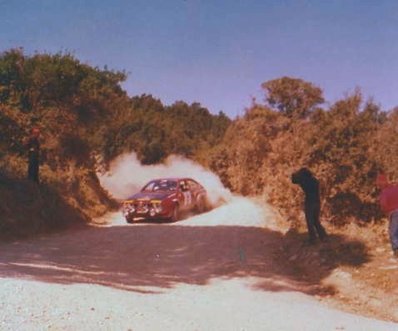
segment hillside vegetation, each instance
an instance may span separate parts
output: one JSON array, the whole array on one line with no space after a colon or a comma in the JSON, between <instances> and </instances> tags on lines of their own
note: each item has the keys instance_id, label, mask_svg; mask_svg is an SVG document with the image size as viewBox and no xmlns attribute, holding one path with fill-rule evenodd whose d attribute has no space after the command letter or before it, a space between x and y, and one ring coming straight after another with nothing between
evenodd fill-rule
<instances>
[{"instance_id":1,"label":"hillside vegetation","mask_svg":"<svg viewBox=\"0 0 398 331\"><path fill-rule=\"evenodd\" d=\"M102 69L82 63L69 53L25 55L21 49L12 49L0 54L0 230L2 234L23 234L64 226L74 221L83 223L116 207L115 201L100 187L96 171L106 169L112 160L121 154L135 151L143 164L161 163L169 154L179 154L195 160L212 169L232 191L245 195L259 195L276 207L284 219L296 224L300 221L302 192L289 181L292 172L303 166L310 168L319 179L322 186L323 218L333 224L340 225L352 222L363 224L383 219L378 207L374 181L377 171L384 169L394 180L398 175L396 166L398 109L385 112L373 100L364 100L359 90L326 107L322 89L310 83L296 78L284 77L266 82L262 85L265 97L263 104L254 100L243 116L230 120L222 111L215 116L198 103L188 104L181 100L167 106L151 95L128 96L121 86L126 77L124 72ZM33 127L40 127L42 148L40 173L41 183L37 185L26 180L27 152L24 143Z\"/></svg>"},{"instance_id":2,"label":"hillside vegetation","mask_svg":"<svg viewBox=\"0 0 398 331\"><path fill-rule=\"evenodd\" d=\"M147 164L160 162L169 154L176 153L193 158L220 141L230 121L223 113L214 115L197 103L190 105L181 101L167 107L150 95L129 97L121 87L121 83L126 79L126 73L92 67L83 63L70 54L38 54L26 56L20 48L0 53L0 235L22 235L61 227L73 222L83 223L116 207L115 203L101 187L96 174L98 169L106 169L111 160L122 153L135 151L142 162ZM41 150L40 185L26 181L27 165L27 151L24 142L34 126L41 130Z\"/></svg>"},{"instance_id":3,"label":"hillside vegetation","mask_svg":"<svg viewBox=\"0 0 398 331\"><path fill-rule=\"evenodd\" d=\"M263 105L254 101L241 118L236 119L228 129L222 143L214 148L208 162L209 166L219 174L224 182L234 191L244 194L262 195L279 210L282 217L296 224L301 216L302 193L297 186L291 184L290 177L294 171L304 166L309 168L319 179L322 187L323 219L337 225L355 222L362 225L380 220L383 216L378 208L375 178L378 171L382 169L388 173L392 179L397 178L398 172L396 165L398 109L388 112L382 111L378 105L371 100L364 101L359 90L327 107L322 108L324 101L322 90L311 83L295 78L284 77L263 83L265 99Z\"/></svg>"}]
</instances>

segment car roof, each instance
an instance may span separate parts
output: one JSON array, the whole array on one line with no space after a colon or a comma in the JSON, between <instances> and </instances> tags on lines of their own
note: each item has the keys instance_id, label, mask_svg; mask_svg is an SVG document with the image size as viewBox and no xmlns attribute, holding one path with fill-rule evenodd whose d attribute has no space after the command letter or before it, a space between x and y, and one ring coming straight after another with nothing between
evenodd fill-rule
<instances>
[{"instance_id":1,"label":"car roof","mask_svg":"<svg viewBox=\"0 0 398 331\"><path fill-rule=\"evenodd\" d=\"M149 182L154 181L168 180L173 181L187 180L191 180L197 182L193 179L188 177L166 177L162 178L155 178L150 180Z\"/></svg>"}]
</instances>

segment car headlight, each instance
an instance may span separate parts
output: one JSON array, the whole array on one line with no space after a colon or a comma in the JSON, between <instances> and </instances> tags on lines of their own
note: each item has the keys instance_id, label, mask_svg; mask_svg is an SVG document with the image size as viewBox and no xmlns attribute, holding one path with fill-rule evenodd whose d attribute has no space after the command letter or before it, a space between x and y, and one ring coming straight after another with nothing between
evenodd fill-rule
<instances>
[{"instance_id":1,"label":"car headlight","mask_svg":"<svg viewBox=\"0 0 398 331\"><path fill-rule=\"evenodd\" d=\"M152 207L150 212L151 216L154 216L151 211L153 210L154 213L157 214L161 213L162 211L161 201L159 200L152 200L151 203Z\"/></svg>"},{"instance_id":2,"label":"car headlight","mask_svg":"<svg viewBox=\"0 0 398 331\"><path fill-rule=\"evenodd\" d=\"M135 211L135 207L134 206L133 201L125 201L123 204L123 213L126 215L130 213L133 213Z\"/></svg>"}]
</instances>

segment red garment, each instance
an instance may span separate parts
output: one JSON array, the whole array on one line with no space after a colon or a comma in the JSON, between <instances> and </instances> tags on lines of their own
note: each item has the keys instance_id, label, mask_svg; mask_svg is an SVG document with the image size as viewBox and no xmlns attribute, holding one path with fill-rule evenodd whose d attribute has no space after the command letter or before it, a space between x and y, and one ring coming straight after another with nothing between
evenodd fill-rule
<instances>
[{"instance_id":1,"label":"red garment","mask_svg":"<svg viewBox=\"0 0 398 331\"><path fill-rule=\"evenodd\" d=\"M383 211L389 214L394 211L398 209L398 185L390 185L381 190L380 197L379 196L380 201L380 205Z\"/></svg>"}]
</instances>

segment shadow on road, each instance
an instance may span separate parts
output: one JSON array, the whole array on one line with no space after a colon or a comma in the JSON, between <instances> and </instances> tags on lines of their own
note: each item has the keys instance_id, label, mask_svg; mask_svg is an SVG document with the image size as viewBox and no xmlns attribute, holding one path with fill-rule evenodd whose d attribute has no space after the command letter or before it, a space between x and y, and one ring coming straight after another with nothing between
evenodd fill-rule
<instances>
[{"instance_id":1,"label":"shadow on road","mask_svg":"<svg viewBox=\"0 0 398 331\"><path fill-rule=\"evenodd\" d=\"M332 288L324 288L321 282L339 265L360 265L368 261L367 249L361 242L349 240L341 236L333 236L328 244L324 244L313 247L301 247L304 235L296 233L283 234L272 230L255 227L227 226L195 226L138 224L133 226L97 227L44 237L39 239L0 244L0 277L11 277L40 280L44 282L64 284L91 283L144 293L157 293L180 284L191 284L204 285L216 278L224 279L254 277L254 286L258 289L270 291L292 290L312 294L325 294L333 292Z\"/></svg>"}]
</instances>

